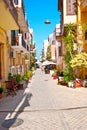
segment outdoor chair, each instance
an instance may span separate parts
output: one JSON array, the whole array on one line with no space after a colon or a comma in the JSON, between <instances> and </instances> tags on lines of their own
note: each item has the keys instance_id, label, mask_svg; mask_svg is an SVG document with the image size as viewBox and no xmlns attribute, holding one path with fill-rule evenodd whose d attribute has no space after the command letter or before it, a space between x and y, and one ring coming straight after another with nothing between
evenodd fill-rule
<instances>
[{"instance_id":1,"label":"outdoor chair","mask_svg":"<svg viewBox=\"0 0 87 130\"><path fill-rule=\"evenodd\" d=\"M6 85L7 95L14 95L12 96L16 95L16 90L14 84L11 80L7 80L9 81L5 81Z\"/></svg>"},{"instance_id":2,"label":"outdoor chair","mask_svg":"<svg viewBox=\"0 0 87 130\"><path fill-rule=\"evenodd\" d=\"M18 84L16 78L12 78L11 80L14 86L15 90L18 90Z\"/></svg>"}]
</instances>

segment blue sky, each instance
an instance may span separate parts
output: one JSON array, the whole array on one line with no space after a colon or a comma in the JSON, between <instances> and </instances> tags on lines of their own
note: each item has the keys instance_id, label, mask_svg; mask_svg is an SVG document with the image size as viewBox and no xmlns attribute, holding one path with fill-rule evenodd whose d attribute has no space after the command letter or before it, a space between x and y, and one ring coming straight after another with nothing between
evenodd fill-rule
<instances>
[{"instance_id":1,"label":"blue sky","mask_svg":"<svg viewBox=\"0 0 87 130\"><path fill-rule=\"evenodd\" d=\"M42 49L43 45L43 41L47 39L48 39L48 35L52 33L53 33L54 30L57 23L58 24L60 21L60 13L58 11L58 0L42 0L44 1L38 0L24 0L25 9L27 17L30 27L31 28L33 28L34 34L34 40L36 44L37 52L37 58L39 59ZM44 24L44 20L45 22L47 18L48 19L51 21L51 24Z\"/></svg>"}]
</instances>

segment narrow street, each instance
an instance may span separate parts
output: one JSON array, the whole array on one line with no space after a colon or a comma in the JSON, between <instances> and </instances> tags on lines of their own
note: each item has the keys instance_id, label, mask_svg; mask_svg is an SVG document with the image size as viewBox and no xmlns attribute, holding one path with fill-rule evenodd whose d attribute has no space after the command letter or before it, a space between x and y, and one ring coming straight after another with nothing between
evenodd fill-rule
<instances>
[{"instance_id":1,"label":"narrow street","mask_svg":"<svg viewBox=\"0 0 87 130\"><path fill-rule=\"evenodd\" d=\"M87 130L87 88L77 88L75 89L66 87L66 86L57 85L57 80L53 80L50 74L46 74L39 69L37 69L30 82L27 87L23 90L19 90L17 93L17 95L13 97L9 96L4 98L0 100L0 130Z\"/></svg>"}]
</instances>

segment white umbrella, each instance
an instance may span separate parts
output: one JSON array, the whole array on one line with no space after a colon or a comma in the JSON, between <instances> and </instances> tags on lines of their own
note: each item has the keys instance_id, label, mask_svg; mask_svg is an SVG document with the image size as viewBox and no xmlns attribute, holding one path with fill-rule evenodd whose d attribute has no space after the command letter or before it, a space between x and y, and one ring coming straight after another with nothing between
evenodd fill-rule
<instances>
[{"instance_id":1,"label":"white umbrella","mask_svg":"<svg viewBox=\"0 0 87 130\"><path fill-rule=\"evenodd\" d=\"M49 61L49 64L55 65L57 64L52 61Z\"/></svg>"},{"instance_id":2,"label":"white umbrella","mask_svg":"<svg viewBox=\"0 0 87 130\"><path fill-rule=\"evenodd\" d=\"M42 64L42 66L52 65L56 65L57 64L51 61L44 61Z\"/></svg>"},{"instance_id":3,"label":"white umbrella","mask_svg":"<svg viewBox=\"0 0 87 130\"><path fill-rule=\"evenodd\" d=\"M42 63L39 61L34 62L37 64L38 64Z\"/></svg>"},{"instance_id":4,"label":"white umbrella","mask_svg":"<svg viewBox=\"0 0 87 130\"><path fill-rule=\"evenodd\" d=\"M48 65L48 62L50 61L44 61L42 64L42 66L44 66Z\"/></svg>"}]
</instances>

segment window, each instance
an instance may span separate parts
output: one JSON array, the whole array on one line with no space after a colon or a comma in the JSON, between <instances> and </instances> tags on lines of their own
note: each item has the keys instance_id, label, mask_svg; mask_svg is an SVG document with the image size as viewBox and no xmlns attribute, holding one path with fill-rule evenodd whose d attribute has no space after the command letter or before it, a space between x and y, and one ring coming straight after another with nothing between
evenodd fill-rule
<instances>
[{"instance_id":1,"label":"window","mask_svg":"<svg viewBox=\"0 0 87 130\"><path fill-rule=\"evenodd\" d=\"M62 56L62 49L60 45L59 48L59 56Z\"/></svg>"},{"instance_id":2,"label":"window","mask_svg":"<svg viewBox=\"0 0 87 130\"><path fill-rule=\"evenodd\" d=\"M15 45L15 30L11 30L11 45Z\"/></svg>"},{"instance_id":3,"label":"window","mask_svg":"<svg viewBox=\"0 0 87 130\"><path fill-rule=\"evenodd\" d=\"M76 14L76 0L66 0L66 7L67 11L66 9L67 15L72 15Z\"/></svg>"},{"instance_id":4,"label":"window","mask_svg":"<svg viewBox=\"0 0 87 130\"><path fill-rule=\"evenodd\" d=\"M25 39L27 39L27 34L25 32Z\"/></svg>"}]
</instances>

